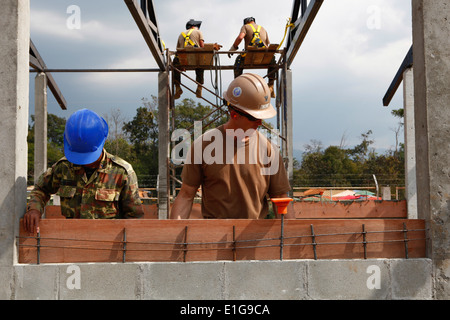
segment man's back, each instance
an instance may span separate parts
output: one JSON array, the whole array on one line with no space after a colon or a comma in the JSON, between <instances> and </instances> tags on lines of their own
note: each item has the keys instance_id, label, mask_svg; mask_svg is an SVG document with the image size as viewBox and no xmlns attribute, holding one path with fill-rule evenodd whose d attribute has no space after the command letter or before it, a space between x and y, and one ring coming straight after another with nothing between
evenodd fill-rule
<instances>
[{"instance_id":1,"label":"man's back","mask_svg":"<svg viewBox=\"0 0 450 320\"><path fill-rule=\"evenodd\" d=\"M177 49L179 48L190 47L195 46L200 47L200 41L204 41L204 39L203 35L201 31L197 29L189 29L180 34L177 43ZM186 37L184 36L188 36L192 43L188 41L186 43ZM194 45L192 45L193 42Z\"/></svg>"},{"instance_id":2,"label":"man's back","mask_svg":"<svg viewBox=\"0 0 450 320\"><path fill-rule=\"evenodd\" d=\"M250 23L242 26L240 33L244 33L245 35L244 42L245 40L245 49L249 46L253 38L255 31L253 30L258 30L259 25L255 23ZM261 25L260 33L259 35L265 46L267 47L270 43L267 31Z\"/></svg>"}]
</instances>

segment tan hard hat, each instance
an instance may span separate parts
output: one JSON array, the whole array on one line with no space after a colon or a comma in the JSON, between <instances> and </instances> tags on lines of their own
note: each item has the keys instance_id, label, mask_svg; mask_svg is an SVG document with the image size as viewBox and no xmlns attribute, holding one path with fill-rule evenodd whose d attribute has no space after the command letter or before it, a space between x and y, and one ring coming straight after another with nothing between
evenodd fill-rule
<instances>
[{"instance_id":1,"label":"tan hard hat","mask_svg":"<svg viewBox=\"0 0 450 320\"><path fill-rule=\"evenodd\" d=\"M267 84L261 76L254 74L246 73L234 79L230 84L227 90L223 93L224 98L228 103L258 119L268 119L274 117L277 113L270 100L271 98L271 93Z\"/></svg>"}]
</instances>

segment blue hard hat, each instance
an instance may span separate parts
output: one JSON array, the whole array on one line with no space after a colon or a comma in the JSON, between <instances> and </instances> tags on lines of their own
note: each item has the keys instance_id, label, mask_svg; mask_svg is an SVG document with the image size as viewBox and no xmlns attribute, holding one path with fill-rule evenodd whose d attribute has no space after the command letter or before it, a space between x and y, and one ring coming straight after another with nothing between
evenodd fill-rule
<instances>
[{"instance_id":1,"label":"blue hard hat","mask_svg":"<svg viewBox=\"0 0 450 320\"><path fill-rule=\"evenodd\" d=\"M64 152L67 159L71 162L78 165L85 165L93 163L101 156L106 139L108 135L108 126L105 120L94 112L87 109L81 109L72 114L69 118L66 123L64 135Z\"/></svg>"}]
</instances>

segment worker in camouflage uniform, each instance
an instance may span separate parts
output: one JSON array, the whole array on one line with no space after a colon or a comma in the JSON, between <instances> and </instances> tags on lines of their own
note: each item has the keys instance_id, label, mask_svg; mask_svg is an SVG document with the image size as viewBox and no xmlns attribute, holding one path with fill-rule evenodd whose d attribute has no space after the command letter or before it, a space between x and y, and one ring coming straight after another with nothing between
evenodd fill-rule
<instances>
[{"instance_id":1,"label":"worker in camouflage uniform","mask_svg":"<svg viewBox=\"0 0 450 320\"><path fill-rule=\"evenodd\" d=\"M110 154L103 148L108 134L108 127L106 121L90 110L82 109L71 115L67 121L64 136L64 148L65 156L40 176L31 194L24 220L25 231L35 232L39 226L39 221L44 211L45 206L52 194L59 194L61 201L61 214L67 218L89 219L139 218L143 215L142 203L139 196L137 177L131 165L123 159Z\"/></svg>"}]
</instances>

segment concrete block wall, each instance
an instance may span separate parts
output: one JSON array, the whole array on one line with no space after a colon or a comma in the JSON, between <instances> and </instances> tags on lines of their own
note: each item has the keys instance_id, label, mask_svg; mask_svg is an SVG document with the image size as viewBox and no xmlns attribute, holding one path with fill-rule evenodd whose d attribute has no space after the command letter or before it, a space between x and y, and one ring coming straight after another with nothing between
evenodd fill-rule
<instances>
[{"instance_id":1,"label":"concrete block wall","mask_svg":"<svg viewBox=\"0 0 450 320\"><path fill-rule=\"evenodd\" d=\"M333 299L346 300L355 299L376 300L393 299L432 299L432 264L430 259L370 259L368 260L300 260L278 261L225 261L178 263L103 263L16 265L0 273L0 298L20 300L26 299L57 300L107 299L152 300L162 299L167 300L307 300ZM8 285L2 279L3 272L13 272L12 283Z\"/></svg>"}]
</instances>

